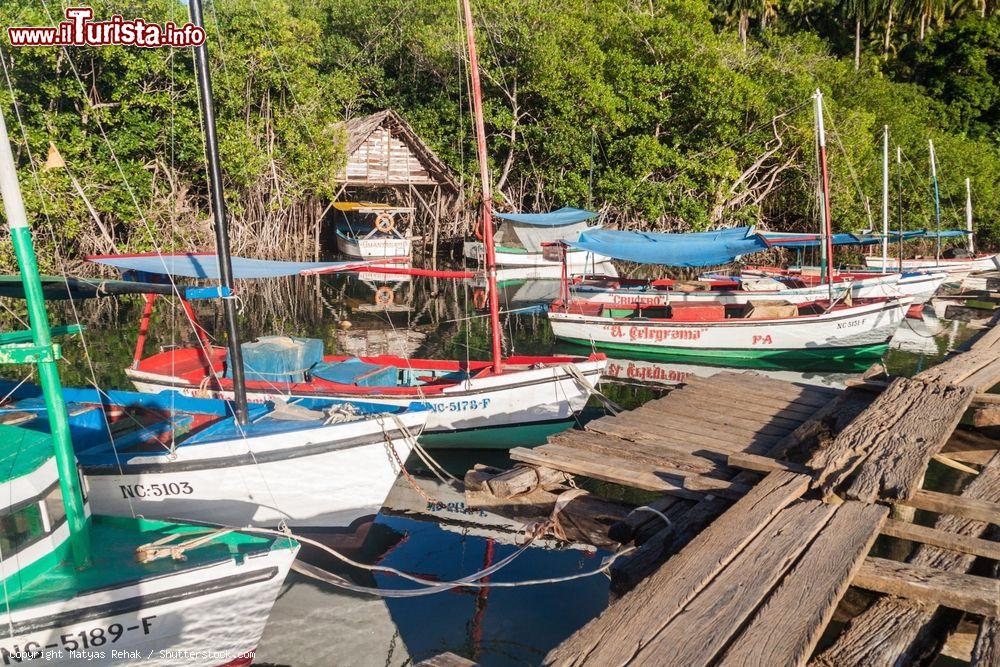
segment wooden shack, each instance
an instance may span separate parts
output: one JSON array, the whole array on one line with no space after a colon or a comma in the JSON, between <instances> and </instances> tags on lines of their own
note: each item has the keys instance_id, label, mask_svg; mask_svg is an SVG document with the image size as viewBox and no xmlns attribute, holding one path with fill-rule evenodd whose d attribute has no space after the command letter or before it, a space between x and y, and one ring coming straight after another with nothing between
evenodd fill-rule
<instances>
[{"instance_id":1,"label":"wooden shack","mask_svg":"<svg viewBox=\"0 0 1000 667\"><path fill-rule=\"evenodd\" d=\"M413 245L436 259L435 249L442 234L457 236L461 228L462 188L456 175L416 133L410 125L394 110L388 109L365 116L349 119L339 125L345 134L347 159L337 178L340 185L336 201L374 201L413 207L416 211L411 234L419 239ZM451 223L442 228L443 219Z\"/></svg>"}]
</instances>

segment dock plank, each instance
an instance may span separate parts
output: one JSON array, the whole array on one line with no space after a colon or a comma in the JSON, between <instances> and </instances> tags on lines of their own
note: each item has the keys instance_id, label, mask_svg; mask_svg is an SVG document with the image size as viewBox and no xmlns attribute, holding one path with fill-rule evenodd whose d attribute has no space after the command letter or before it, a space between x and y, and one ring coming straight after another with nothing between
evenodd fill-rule
<instances>
[{"instance_id":1,"label":"dock plank","mask_svg":"<svg viewBox=\"0 0 1000 667\"><path fill-rule=\"evenodd\" d=\"M843 667L878 665L909 664L926 659L937 651L943 625L948 620L937 606L886 595L853 620L833 644L817 657L816 665ZM923 545L916 550L910 562L916 565L957 573L966 573L975 560L976 556L938 547ZM1000 502L1000 454L996 454L975 479L970 482L962 492L961 499ZM989 527L989 522L949 515L941 515L934 524L934 529L980 538ZM997 514L993 512L992 517L996 521Z\"/></svg>"},{"instance_id":2,"label":"dock plank","mask_svg":"<svg viewBox=\"0 0 1000 667\"><path fill-rule=\"evenodd\" d=\"M968 612L993 616L1000 615L1000 581L992 578L952 572L946 570L874 557L866 558L854 581L854 585L870 590L895 596L905 597L926 604L940 605Z\"/></svg>"},{"instance_id":3,"label":"dock plank","mask_svg":"<svg viewBox=\"0 0 1000 667\"><path fill-rule=\"evenodd\" d=\"M616 438L604 437L595 433L584 431L570 431L557 439L553 437L551 445L577 448L614 457L700 474L715 476L726 474L733 476L733 472L725 463L693 454L680 448L646 441L625 443Z\"/></svg>"},{"instance_id":4,"label":"dock plank","mask_svg":"<svg viewBox=\"0 0 1000 667\"><path fill-rule=\"evenodd\" d=\"M775 472L766 477L650 577L645 586L633 590L545 656L545 664L576 665L588 662L601 665L624 664L653 639L683 608L765 528L778 513L802 495L808 487L809 477L786 472Z\"/></svg>"},{"instance_id":5,"label":"dock plank","mask_svg":"<svg viewBox=\"0 0 1000 667\"><path fill-rule=\"evenodd\" d=\"M828 497L833 495L872 503L879 499L907 499L916 492L930 458L941 450L970 404L975 392L969 388L897 378L875 400L869 408L842 431L829 446L818 451L809 461L809 465L816 473L814 484Z\"/></svg>"},{"instance_id":6,"label":"dock plank","mask_svg":"<svg viewBox=\"0 0 1000 667\"><path fill-rule=\"evenodd\" d=\"M722 666L740 666L803 665L808 660L841 599L872 545L889 510L882 506L848 502L839 506L834 516L792 570L786 576L718 664Z\"/></svg>"},{"instance_id":7,"label":"dock plank","mask_svg":"<svg viewBox=\"0 0 1000 667\"><path fill-rule=\"evenodd\" d=\"M717 655L754 611L834 514L837 508L819 501L799 501L782 510L728 566L651 640L637 652L632 661L636 664L653 664L667 654L674 664L696 667L710 664Z\"/></svg>"}]
</instances>

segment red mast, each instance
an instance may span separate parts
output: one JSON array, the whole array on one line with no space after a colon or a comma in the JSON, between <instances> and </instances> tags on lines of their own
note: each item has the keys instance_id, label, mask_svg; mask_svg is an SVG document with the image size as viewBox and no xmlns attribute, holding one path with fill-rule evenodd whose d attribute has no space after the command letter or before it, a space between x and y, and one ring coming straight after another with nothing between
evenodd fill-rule
<instances>
[{"instance_id":1,"label":"red mast","mask_svg":"<svg viewBox=\"0 0 1000 667\"><path fill-rule=\"evenodd\" d=\"M496 275L496 261L493 237L492 206L492 196L488 164L479 70L471 8L468 0L463 0L464 16L469 55L469 63L478 158L482 191L482 201L480 214L483 242L485 249L487 283L489 300L493 371L499 374L502 370L501 333L499 317L499 304Z\"/></svg>"},{"instance_id":2,"label":"red mast","mask_svg":"<svg viewBox=\"0 0 1000 667\"><path fill-rule=\"evenodd\" d=\"M825 131L823 119L822 96L821 90L817 89L814 95L819 156L821 171L822 199L822 208L824 227L823 232L824 240L826 277L829 288L831 305L833 300L833 290L832 286L834 278L833 269L833 253L832 228L828 172L826 154Z\"/></svg>"}]
</instances>

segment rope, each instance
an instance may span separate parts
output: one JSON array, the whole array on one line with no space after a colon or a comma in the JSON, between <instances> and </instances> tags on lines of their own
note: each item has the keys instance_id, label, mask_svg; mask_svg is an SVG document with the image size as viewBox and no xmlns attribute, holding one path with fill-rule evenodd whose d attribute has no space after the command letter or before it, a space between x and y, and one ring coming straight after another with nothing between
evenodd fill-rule
<instances>
[{"instance_id":1,"label":"rope","mask_svg":"<svg viewBox=\"0 0 1000 667\"><path fill-rule=\"evenodd\" d=\"M560 366L566 373L576 380L578 384L585 388L591 396L598 398L605 407L610 411L612 415L616 415L623 411L624 409L608 397L592 384L588 380L575 365L566 363Z\"/></svg>"},{"instance_id":2,"label":"rope","mask_svg":"<svg viewBox=\"0 0 1000 667\"><path fill-rule=\"evenodd\" d=\"M641 511L649 512L654 514L663 520L667 527L671 527L673 526L672 522L664 513L657 509L647 505L637 507L630 512L628 516Z\"/></svg>"}]
</instances>

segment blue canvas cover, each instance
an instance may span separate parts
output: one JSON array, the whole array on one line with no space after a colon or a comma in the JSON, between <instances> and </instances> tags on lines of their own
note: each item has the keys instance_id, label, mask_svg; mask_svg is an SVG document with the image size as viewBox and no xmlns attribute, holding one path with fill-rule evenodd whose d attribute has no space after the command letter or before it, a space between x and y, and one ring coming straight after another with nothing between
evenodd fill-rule
<instances>
[{"instance_id":1,"label":"blue canvas cover","mask_svg":"<svg viewBox=\"0 0 1000 667\"><path fill-rule=\"evenodd\" d=\"M385 366L364 362L356 357L337 362L324 362L316 365L310 373L314 376L332 382L362 386L380 387L397 386L398 370L395 366Z\"/></svg>"},{"instance_id":2,"label":"blue canvas cover","mask_svg":"<svg viewBox=\"0 0 1000 667\"><path fill-rule=\"evenodd\" d=\"M597 216L596 212L570 207L564 207L555 211L535 214L493 213L494 217L509 221L528 225L549 227L564 226L581 222L591 219Z\"/></svg>"},{"instance_id":3,"label":"blue canvas cover","mask_svg":"<svg viewBox=\"0 0 1000 667\"><path fill-rule=\"evenodd\" d=\"M304 382L308 371L323 360L323 341L316 339L269 336L241 345L247 381L259 381L277 383L297 383ZM232 366L227 364L225 377L232 378Z\"/></svg>"},{"instance_id":4,"label":"blue canvas cover","mask_svg":"<svg viewBox=\"0 0 1000 667\"><path fill-rule=\"evenodd\" d=\"M740 256L768 249L767 243L748 226L714 231L684 234L639 232L597 229L583 233L578 241L568 242L569 246L627 261L682 267L704 267L730 263Z\"/></svg>"},{"instance_id":5,"label":"blue canvas cover","mask_svg":"<svg viewBox=\"0 0 1000 667\"><path fill-rule=\"evenodd\" d=\"M101 264L115 267L123 271L136 271L140 273L215 280L219 279L218 259L215 254L189 253L185 254L161 255L154 254L138 255L103 256L89 257L90 261ZM234 278L239 279L251 279L277 277L298 275L304 271L324 270L333 271L365 266L367 262L294 262L251 259L235 256L231 258Z\"/></svg>"},{"instance_id":6,"label":"blue canvas cover","mask_svg":"<svg viewBox=\"0 0 1000 667\"><path fill-rule=\"evenodd\" d=\"M823 237L819 234L803 233L769 232L759 232L760 236L772 247L784 247L795 248L819 246ZM880 238L864 234L842 233L834 233L831 243L836 246L841 245L873 245L881 243Z\"/></svg>"}]
</instances>

